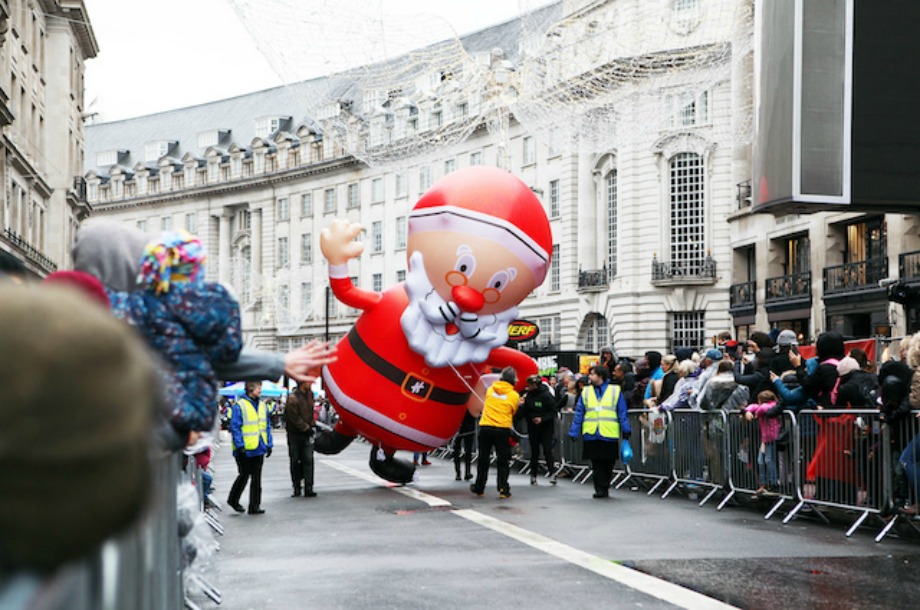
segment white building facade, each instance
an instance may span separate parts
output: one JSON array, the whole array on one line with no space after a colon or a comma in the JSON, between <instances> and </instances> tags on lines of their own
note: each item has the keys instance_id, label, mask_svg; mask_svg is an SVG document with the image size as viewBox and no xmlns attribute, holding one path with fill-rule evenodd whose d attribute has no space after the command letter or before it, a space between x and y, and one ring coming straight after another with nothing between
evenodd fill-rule
<instances>
[{"instance_id":1,"label":"white building facade","mask_svg":"<svg viewBox=\"0 0 920 610\"><path fill-rule=\"evenodd\" d=\"M80 221L89 215L90 209L85 200L83 152L84 140L83 123L84 61L97 55L98 47L82 0L1 0L0 5L0 125L2 129L0 154L0 247L22 261L31 274L39 278L56 269L69 266L74 234Z\"/></svg>"},{"instance_id":2,"label":"white building facade","mask_svg":"<svg viewBox=\"0 0 920 610\"><path fill-rule=\"evenodd\" d=\"M487 70L485 83L499 83L529 62L543 66L540 102L590 100L594 117L637 85L646 88L595 124L602 127L574 129L569 123L591 124L555 106L541 116L513 104L494 112L502 99L485 89L448 87L475 70L472 64L438 75L432 92L407 102L404 89L338 104L308 118L299 100L323 81L264 91L176 111L88 127L85 179L95 215L117 219L148 232L182 228L201 235L210 254L209 278L232 284L241 300L247 344L285 350L313 337L342 337L358 313L326 299L327 271L319 249L319 232L336 216L363 224L365 251L350 267L358 286L377 291L403 279L406 268L406 216L416 200L436 179L461 167L483 164L507 168L531 187L544 203L553 231L553 263L546 280L521 306L522 317L538 322L541 334L530 348L595 353L605 344L626 355L708 345L721 330L741 333L791 323L808 337L839 321L823 304L822 280L812 277L807 315L798 302L777 307L764 298L765 280L800 268L785 258L791 239L799 240L796 253L810 252L809 269L844 262L835 250L862 220L856 215L820 215L794 219L748 214L743 184L750 182L750 142L744 134L752 122L752 50L737 42L751 37L753 2L672 1L645 13L630 1L562 2L548 9L557 25L539 33L540 56L528 58L525 47L535 42L507 23L461 39L466 52ZM886 218L888 267L901 253L917 247L917 217ZM464 138L442 138L443 146L419 146L420 153L376 164L374 154L409 148L451 129L464 130ZM729 4L734 16L707 27L707 16ZM685 73L674 67L704 61L721 69ZM760 297L750 302L738 296L744 286ZM835 299L844 304L853 296L843 286ZM629 137L606 138L604 125ZM344 124L345 136L338 140L332 132ZM355 118L362 101L367 114Z\"/></svg>"}]
</instances>

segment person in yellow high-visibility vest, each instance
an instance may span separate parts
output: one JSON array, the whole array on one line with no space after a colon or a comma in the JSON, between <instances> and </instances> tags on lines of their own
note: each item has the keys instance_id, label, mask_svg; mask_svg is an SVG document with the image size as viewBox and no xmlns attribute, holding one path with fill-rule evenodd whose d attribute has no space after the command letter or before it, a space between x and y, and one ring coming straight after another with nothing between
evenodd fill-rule
<instances>
[{"instance_id":1,"label":"person in yellow high-visibility vest","mask_svg":"<svg viewBox=\"0 0 920 610\"><path fill-rule=\"evenodd\" d=\"M262 514L266 512L261 507L261 475L264 458L271 457L273 442L266 404L260 401L262 390L261 382L246 381L245 386L245 395L234 404L230 424L233 454L238 466L238 475L231 488L227 504L239 513L245 511L239 502L244 489L250 480L250 494L248 510L249 514Z\"/></svg>"},{"instance_id":2,"label":"person in yellow high-visibility vest","mask_svg":"<svg viewBox=\"0 0 920 610\"><path fill-rule=\"evenodd\" d=\"M610 373L606 366L596 365L590 369L589 378L590 384L584 387L577 401L573 421L569 433L571 439L581 437L583 442L583 456L591 460L595 492L592 498L599 499L608 497L614 464L619 456L619 439L629 439L631 431L628 419L627 404L618 386L609 382Z\"/></svg>"}]
</instances>

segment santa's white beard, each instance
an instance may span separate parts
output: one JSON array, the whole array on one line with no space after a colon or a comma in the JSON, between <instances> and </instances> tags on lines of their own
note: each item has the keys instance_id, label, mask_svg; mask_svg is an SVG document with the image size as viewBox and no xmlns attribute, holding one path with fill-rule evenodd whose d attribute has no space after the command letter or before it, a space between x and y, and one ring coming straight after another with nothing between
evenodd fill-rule
<instances>
[{"instance_id":1,"label":"santa's white beard","mask_svg":"<svg viewBox=\"0 0 920 610\"><path fill-rule=\"evenodd\" d=\"M410 302L400 318L401 326L411 348L424 357L427 364L432 367L457 366L471 362L478 363L484 362L494 348L504 345L508 338L508 324L518 316L517 306L497 313L480 316L474 313L462 312L455 303L446 301L437 294L427 276L421 252L417 251L411 256L405 285ZM461 331L448 336L446 329L448 321L454 323Z\"/></svg>"}]
</instances>

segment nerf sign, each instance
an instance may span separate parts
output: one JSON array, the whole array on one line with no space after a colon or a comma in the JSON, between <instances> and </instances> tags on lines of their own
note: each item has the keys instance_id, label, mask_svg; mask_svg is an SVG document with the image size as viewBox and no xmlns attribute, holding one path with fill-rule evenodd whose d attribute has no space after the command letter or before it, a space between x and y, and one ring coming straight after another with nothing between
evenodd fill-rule
<instances>
[{"instance_id":1,"label":"nerf sign","mask_svg":"<svg viewBox=\"0 0 920 610\"><path fill-rule=\"evenodd\" d=\"M520 342L529 340L535 338L539 333L539 329L535 323L525 320L515 320L508 325L508 341Z\"/></svg>"}]
</instances>

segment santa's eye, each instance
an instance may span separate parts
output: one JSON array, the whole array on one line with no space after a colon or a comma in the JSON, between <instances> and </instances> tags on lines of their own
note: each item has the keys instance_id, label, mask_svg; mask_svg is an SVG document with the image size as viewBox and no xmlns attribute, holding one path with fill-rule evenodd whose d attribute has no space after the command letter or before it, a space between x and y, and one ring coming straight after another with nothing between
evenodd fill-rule
<instances>
[{"instance_id":1,"label":"santa's eye","mask_svg":"<svg viewBox=\"0 0 920 610\"><path fill-rule=\"evenodd\" d=\"M501 292L512 279L509 273L503 270L495 273L490 279L487 285L487 287Z\"/></svg>"},{"instance_id":2,"label":"santa's eye","mask_svg":"<svg viewBox=\"0 0 920 610\"><path fill-rule=\"evenodd\" d=\"M476 262L474 257L470 254L463 254L458 258L454 269L467 277L471 276L475 270Z\"/></svg>"}]
</instances>

